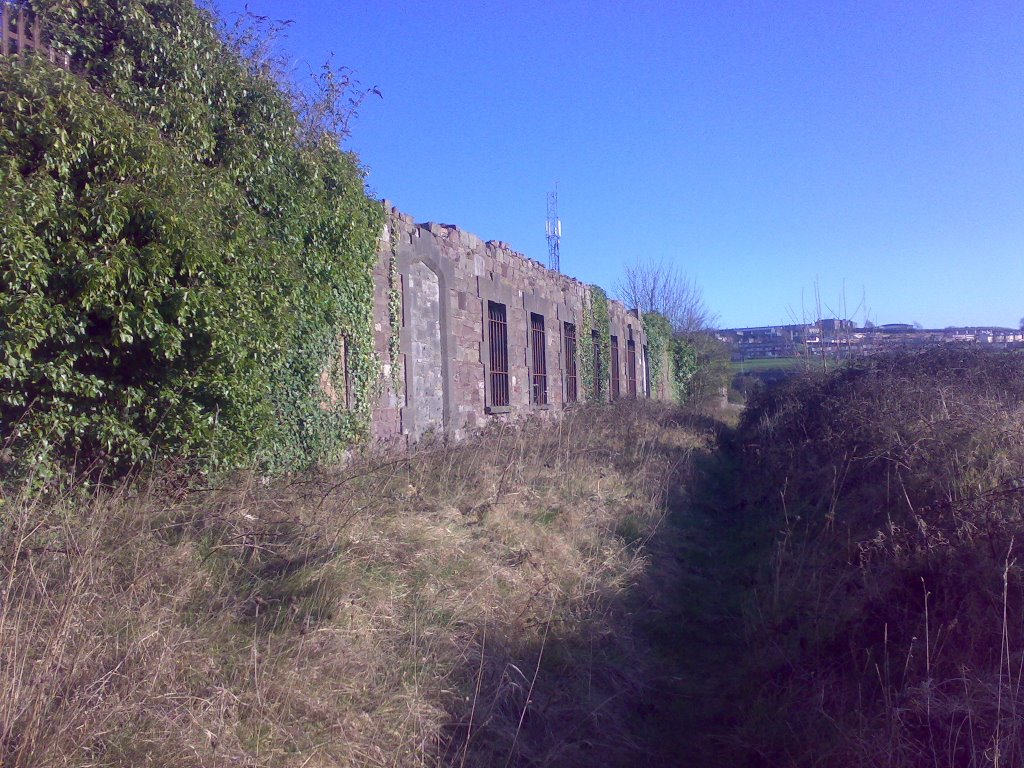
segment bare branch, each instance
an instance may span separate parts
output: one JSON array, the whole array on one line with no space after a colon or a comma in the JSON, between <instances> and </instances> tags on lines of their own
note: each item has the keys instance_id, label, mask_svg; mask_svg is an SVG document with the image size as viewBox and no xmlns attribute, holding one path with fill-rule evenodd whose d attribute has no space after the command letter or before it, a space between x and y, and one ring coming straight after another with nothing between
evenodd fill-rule
<instances>
[{"instance_id":1,"label":"bare branch","mask_svg":"<svg viewBox=\"0 0 1024 768\"><path fill-rule=\"evenodd\" d=\"M704 301L702 290L694 281L671 264L666 264L664 260L638 260L632 264L626 265L622 279L615 285L616 295L631 308L638 309L642 312L657 312L666 315L676 333L691 334L710 328L718 318L711 312Z\"/></svg>"}]
</instances>

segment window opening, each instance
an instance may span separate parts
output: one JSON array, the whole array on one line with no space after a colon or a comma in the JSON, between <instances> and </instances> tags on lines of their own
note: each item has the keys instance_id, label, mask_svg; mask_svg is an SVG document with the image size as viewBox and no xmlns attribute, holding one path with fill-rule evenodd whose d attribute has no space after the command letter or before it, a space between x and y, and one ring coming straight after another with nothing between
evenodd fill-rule
<instances>
[{"instance_id":1,"label":"window opening","mask_svg":"<svg viewBox=\"0 0 1024 768\"><path fill-rule=\"evenodd\" d=\"M630 339L627 343L627 383L629 396L633 398L637 398L637 382L636 359L636 349L634 340Z\"/></svg>"},{"instance_id":2,"label":"window opening","mask_svg":"<svg viewBox=\"0 0 1024 768\"><path fill-rule=\"evenodd\" d=\"M645 378L645 397L650 398L651 396L651 388L650 369L648 353L648 347L645 343L642 348L642 359Z\"/></svg>"},{"instance_id":3,"label":"window opening","mask_svg":"<svg viewBox=\"0 0 1024 768\"><path fill-rule=\"evenodd\" d=\"M578 395L578 388L576 350L577 345L576 338L576 325L564 321L563 327L565 362L566 392L566 403L577 403Z\"/></svg>"},{"instance_id":4,"label":"window opening","mask_svg":"<svg viewBox=\"0 0 1024 768\"><path fill-rule=\"evenodd\" d=\"M602 396L602 376L600 335L598 330L592 330L593 370L593 393L595 400L600 400Z\"/></svg>"},{"instance_id":5,"label":"window opening","mask_svg":"<svg viewBox=\"0 0 1024 768\"><path fill-rule=\"evenodd\" d=\"M613 335L610 337L611 345L611 396L613 400L620 398L620 374L618 336Z\"/></svg>"},{"instance_id":6,"label":"window opening","mask_svg":"<svg viewBox=\"0 0 1024 768\"><path fill-rule=\"evenodd\" d=\"M537 405L548 405L545 347L544 319L542 315L531 313L530 318L533 371L532 376L532 391L533 403Z\"/></svg>"},{"instance_id":7,"label":"window opening","mask_svg":"<svg viewBox=\"0 0 1024 768\"><path fill-rule=\"evenodd\" d=\"M506 308L504 304L488 301L488 312L490 379L490 405L498 407L508 406L510 402L509 393L508 334Z\"/></svg>"}]
</instances>

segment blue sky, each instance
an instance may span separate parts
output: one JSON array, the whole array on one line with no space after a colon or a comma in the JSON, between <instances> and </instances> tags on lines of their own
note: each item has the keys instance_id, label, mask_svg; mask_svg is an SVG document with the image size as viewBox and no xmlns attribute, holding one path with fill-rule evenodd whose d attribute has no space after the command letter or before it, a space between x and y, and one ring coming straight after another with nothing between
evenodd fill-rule
<instances>
[{"instance_id":1,"label":"blue sky","mask_svg":"<svg viewBox=\"0 0 1024 768\"><path fill-rule=\"evenodd\" d=\"M562 271L613 291L624 264L648 257L673 263L699 283L722 327L789 322L814 315L815 293L837 313L866 317L877 323L918 322L930 327L993 324L1015 326L1024 314L1024 2L664 2L341 3L324 0L247 0L252 11L295 21L276 50L289 58L293 78L302 81L330 55L384 95L365 102L347 143L366 164L370 190L419 220L453 223L486 239L502 239L532 258L546 262L546 194L559 182ZM226 19L241 10L243 1L214 0Z\"/></svg>"}]
</instances>

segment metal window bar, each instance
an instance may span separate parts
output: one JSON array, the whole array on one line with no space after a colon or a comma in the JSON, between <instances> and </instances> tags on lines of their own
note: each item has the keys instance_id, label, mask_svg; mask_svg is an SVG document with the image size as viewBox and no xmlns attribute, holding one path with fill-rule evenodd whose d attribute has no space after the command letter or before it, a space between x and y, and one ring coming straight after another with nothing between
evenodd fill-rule
<instances>
[{"instance_id":1,"label":"metal window bar","mask_svg":"<svg viewBox=\"0 0 1024 768\"><path fill-rule=\"evenodd\" d=\"M508 332L506 308L504 304L488 301L488 323L491 406L503 407L510 405L508 342Z\"/></svg>"},{"instance_id":2,"label":"metal window bar","mask_svg":"<svg viewBox=\"0 0 1024 768\"><path fill-rule=\"evenodd\" d=\"M636 352L635 343L631 338L627 343L627 375L628 393L631 398L637 398L637 385Z\"/></svg>"},{"instance_id":3,"label":"metal window bar","mask_svg":"<svg viewBox=\"0 0 1024 768\"><path fill-rule=\"evenodd\" d=\"M533 364L532 381L532 389L533 403L537 405L548 405L545 347L544 319L542 315L530 313L532 360Z\"/></svg>"},{"instance_id":4,"label":"metal window bar","mask_svg":"<svg viewBox=\"0 0 1024 768\"><path fill-rule=\"evenodd\" d=\"M578 378L576 354L577 350L576 333L576 327L573 323L564 322L563 327L565 354L566 403L575 403L578 399Z\"/></svg>"},{"instance_id":5,"label":"metal window bar","mask_svg":"<svg viewBox=\"0 0 1024 768\"><path fill-rule=\"evenodd\" d=\"M592 330L593 370L594 374L593 387L593 393L595 400L600 400L602 396L602 377L601 352L600 333L596 330Z\"/></svg>"},{"instance_id":6,"label":"metal window bar","mask_svg":"<svg viewBox=\"0 0 1024 768\"><path fill-rule=\"evenodd\" d=\"M620 398L620 376L619 353L618 338L613 335L610 337L611 347L611 398L614 400Z\"/></svg>"}]
</instances>

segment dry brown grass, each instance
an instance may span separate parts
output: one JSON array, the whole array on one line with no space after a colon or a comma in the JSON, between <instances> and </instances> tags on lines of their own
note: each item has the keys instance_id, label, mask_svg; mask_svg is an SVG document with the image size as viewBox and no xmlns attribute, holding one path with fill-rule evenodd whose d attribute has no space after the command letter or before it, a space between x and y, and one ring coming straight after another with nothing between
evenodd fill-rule
<instances>
[{"instance_id":1,"label":"dry brown grass","mask_svg":"<svg viewBox=\"0 0 1024 768\"><path fill-rule=\"evenodd\" d=\"M753 764L970 768L1024 765L1024 577L1020 554L1024 539L1024 357L940 350L923 354L876 358L857 368L792 380L754 399L740 428L744 511L751 523L772 531L775 541L750 602L749 678L756 681L734 734Z\"/></svg>"},{"instance_id":2,"label":"dry brown grass","mask_svg":"<svg viewBox=\"0 0 1024 768\"><path fill-rule=\"evenodd\" d=\"M362 457L336 470L266 482L254 475L238 476L216 488L186 488L166 477L88 495L80 491L2 498L0 544L0 762L6 768L77 765L332 766L631 765L651 750L641 737L650 686L660 672L629 616L660 582L647 560L665 513L666 487L684 477L692 450L711 439L664 407L625 403L615 407L571 412L561 423L501 426L463 445L424 445L411 456Z\"/></svg>"}]
</instances>

